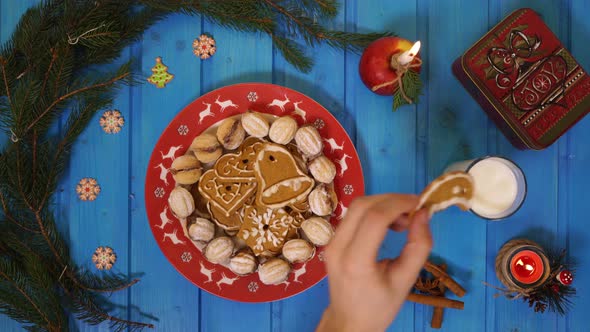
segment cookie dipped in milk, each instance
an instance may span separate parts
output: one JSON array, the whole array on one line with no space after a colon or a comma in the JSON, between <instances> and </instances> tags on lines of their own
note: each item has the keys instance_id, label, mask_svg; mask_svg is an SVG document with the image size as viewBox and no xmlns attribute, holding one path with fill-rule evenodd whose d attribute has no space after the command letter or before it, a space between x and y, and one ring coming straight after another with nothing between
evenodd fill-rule
<instances>
[{"instance_id":1,"label":"cookie dipped in milk","mask_svg":"<svg viewBox=\"0 0 590 332\"><path fill-rule=\"evenodd\" d=\"M477 159L458 162L451 165L447 168L445 172L458 171L464 171L468 173L473 177L474 183L474 195L471 204L471 212L482 218L490 220L495 220L507 218L516 212L520 208L524 201L526 195L527 189L526 179L523 172L515 163L508 159L494 156Z\"/></svg>"}]
</instances>

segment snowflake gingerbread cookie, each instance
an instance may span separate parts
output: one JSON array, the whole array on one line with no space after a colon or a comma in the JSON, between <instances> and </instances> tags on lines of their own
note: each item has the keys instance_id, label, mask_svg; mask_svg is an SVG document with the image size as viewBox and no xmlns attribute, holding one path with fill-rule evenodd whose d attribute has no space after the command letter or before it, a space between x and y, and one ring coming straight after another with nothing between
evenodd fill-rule
<instances>
[{"instance_id":1,"label":"snowflake gingerbread cookie","mask_svg":"<svg viewBox=\"0 0 590 332\"><path fill-rule=\"evenodd\" d=\"M207 35L203 34L193 41L193 52L195 56L199 57L203 60L207 59L214 55L216 51L216 43L214 39Z\"/></svg>"},{"instance_id":2,"label":"snowflake gingerbread cookie","mask_svg":"<svg viewBox=\"0 0 590 332\"><path fill-rule=\"evenodd\" d=\"M121 114L118 110L110 110L104 112L99 121L100 125L105 133L110 134L115 134L120 132L125 122Z\"/></svg>"},{"instance_id":3,"label":"snowflake gingerbread cookie","mask_svg":"<svg viewBox=\"0 0 590 332\"><path fill-rule=\"evenodd\" d=\"M95 251L92 257L92 260L96 266L100 270L110 270L113 266L116 261L117 257L112 248L100 246Z\"/></svg>"},{"instance_id":4,"label":"snowflake gingerbread cookie","mask_svg":"<svg viewBox=\"0 0 590 332\"><path fill-rule=\"evenodd\" d=\"M82 178L76 187L76 191L81 201L94 201L97 197L101 190L101 189L96 180L92 178Z\"/></svg>"},{"instance_id":5,"label":"snowflake gingerbread cookie","mask_svg":"<svg viewBox=\"0 0 590 332\"><path fill-rule=\"evenodd\" d=\"M284 209L272 209L264 207L252 206L245 206L244 221L236 237L243 239L252 250L256 256L265 256L274 255L280 251L284 243L293 219Z\"/></svg>"}]
</instances>

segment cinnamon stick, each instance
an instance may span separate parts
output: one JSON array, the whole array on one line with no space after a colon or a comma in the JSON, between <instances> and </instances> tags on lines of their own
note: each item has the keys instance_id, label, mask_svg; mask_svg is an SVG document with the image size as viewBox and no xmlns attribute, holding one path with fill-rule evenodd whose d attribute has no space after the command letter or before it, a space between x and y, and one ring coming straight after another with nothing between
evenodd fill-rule
<instances>
[{"instance_id":1,"label":"cinnamon stick","mask_svg":"<svg viewBox=\"0 0 590 332\"><path fill-rule=\"evenodd\" d=\"M459 297L463 297L466 293L465 289L454 280L443 270L439 267L432 263L428 261L424 264L424 269L429 272L433 275L453 293Z\"/></svg>"},{"instance_id":2,"label":"cinnamon stick","mask_svg":"<svg viewBox=\"0 0 590 332\"><path fill-rule=\"evenodd\" d=\"M464 308L464 303L460 301L453 300L443 297L431 296L413 293L410 293L407 298L408 301L412 302L431 306L436 307L456 309L463 310Z\"/></svg>"},{"instance_id":3,"label":"cinnamon stick","mask_svg":"<svg viewBox=\"0 0 590 332\"><path fill-rule=\"evenodd\" d=\"M436 329L440 329L442 326L444 312L444 308L440 307L434 307L431 322L431 328ZM439 289L441 292L443 296L446 290L446 286L442 283L439 284ZM439 268L445 272L447 267L446 264L441 264Z\"/></svg>"}]
</instances>

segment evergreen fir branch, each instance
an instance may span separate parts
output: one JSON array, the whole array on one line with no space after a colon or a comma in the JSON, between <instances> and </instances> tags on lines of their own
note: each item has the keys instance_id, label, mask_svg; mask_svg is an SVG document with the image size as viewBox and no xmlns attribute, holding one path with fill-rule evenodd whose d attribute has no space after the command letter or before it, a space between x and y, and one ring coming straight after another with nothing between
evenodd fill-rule
<instances>
[{"instance_id":1,"label":"evergreen fir branch","mask_svg":"<svg viewBox=\"0 0 590 332\"><path fill-rule=\"evenodd\" d=\"M67 93L61 96L54 101L36 118L26 127L24 134L25 134L29 131L51 111L59 104L66 101L75 96L84 92L95 89L108 87L120 81L127 79L128 83L131 75L130 71L120 70L117 75L107 81L99 82L86 86L80 88Z\"/></svg>"},{"instance_id":2,"label":"evergreen fir branch","mask_svg":"<svg viewBox=\"0 0 590 332\"><path fill-rule=\"evenodd\" d=\"M91 325L97 325L105 321L109 323L111 329L115 331L122 331L126 329L135 330L146 328L154 328L153 324L136 322L123 319L110 315L102 309L98 302L101 300L91 293L76 290L72 292L66 287L64 287L65 292L67 293L72 301L72 308L75 313L77 318Z\"/></svg>"},{"instance_id":3,"label":"evergreen fir branch","mask_svg":"<svg viewBox=\"0 0 590 332\"><path fill-rule=\"evenodd\" d=\"M289 39L276 35L272 35L272 39L275 46L283 55L286 61L292 64L294 67L303 72L309 72L313 66L313 60L308 56L304 54L299 45Z\"/></svg>"},{"instance_id":4,"label":"evergreen fir branch","mask_svg":"<svg viewBox=\"0 0 590 332\"><path fill-rule=\"evenodd\" d=\"M189 0L181 2L163 2L155 0L140 0L139 3L167 12L181 12L192 15L199 14L220 25L241 31L261 32L267 34L276 42L277 35L284 39L274 45L283 55L287 61L300 71L308 72L312 65L308 57L299 58L293 54L303 54L301 47L294 42L292 38L301 37L309 47L325 41L331 47L341 49L350 49L358 53L371 42L381 37L391 35L391 33L375 33L367 34L328 30L318 22L315 16L320 13L327 18L333 18L337 10L336 2L329 0L298 0L288 1L266 0L229 0L223 1L201 0ZM286 28L287 31L280 31Z\"/></svg>"},{"instance_id":5,"label":"evergreen fir branch","mask_svg":"<svg viewBox=\"0 0 590 332\"><path fill-rule=\"evenodd\" d=\"M54 327L52 323L49 319L46 313L42 310L38 304L39 302L34 300L30 295L27 288L31 286L31 283L27 283L23 274L18 268L13 261L11 261L4 259L0 259L0 277L7 282L12 285L15 290L17 290L24 301L20 303L26 303L26 305L16 306L15 304L10 308L18 310L18 306L19 308L27 313L21 314L21 319L25 322L29 322L43 326L48 330L59 330L59 327Z\"/></svg>"},{"instance_id":6,"label":"evergreen fir branch","mask_svg":"<svg viewBox=\"0 0 590 332\"><path fill-rule=\"evenodd\" d=\"M303 8L310 8L308 11L310 15L315 15L324 17L330 19L334 18L338 15L339 5L335 0L301 0Z\"/></svg>"},{"instance_id":7,"label":"evergreen fir branch","mask_svg":"<svg viewBox=\"0 0 590 332\"><path fill-rule=\"evenodd\" d=\"M40 232L37 230L25 225L23 222L19 222L16 218L12 216L11 212L8 207L7 200L2 192L2 190L0 187L0 204L2 208L3 212L3 216L4 218L20 228L26 231L31 233L35 233L39 234Z\"/></svg>"},{"instance_id":8,"label":"evergreen fir branch","mask_svg":"<svg viewBox=\"0 0 590 332\"><path fill-rule=\"evenodd\" d=\"M403 86L404 92L412 101L412 104L416 104L419 102L419 98L422 92L423 85L418 72L413 70L409 70L401 77L401 82ZM394 94L392 108L393 112L400 108L399 107L410 104L403 96L398 87Z\"/></svg>"},{"instance_id":9,"label":"evergreen fir branch","mask_svg":"<svg viewBox=\"0 0 590 332\"><path fill-rule=\"evenodd\" d=\"M136 284L141 280L138 279L133 279L129 281L124 275L112 273L105 273L101 276L98 276L85 269L81 269L77 272L77 276L81 283L79 286L86 290L99 293L111 293L126 289Z\"/></svg>"},{"instance_id":10,"label":"evergreen fir branch","mask_svg":"<svg viewBox=\"0 0 590 332\"><path fill-rule=\"evenodd\" d=\"M378 33L366 33L368 34L361 33L347 32L341 31L329 30L324 32L322 39L326 41L329 45L335 48L344 49L349 49L355 52L361 53L370 43L377 39L394 35L388 32Z\"/></svg>"}]
</instances>

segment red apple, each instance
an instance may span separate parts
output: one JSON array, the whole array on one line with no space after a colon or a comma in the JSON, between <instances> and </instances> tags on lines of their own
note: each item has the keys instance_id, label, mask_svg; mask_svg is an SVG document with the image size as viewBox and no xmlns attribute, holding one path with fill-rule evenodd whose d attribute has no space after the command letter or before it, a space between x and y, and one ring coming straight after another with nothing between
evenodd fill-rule
<instances>
[{"instance_id":1,"label":"red apple","mask_svg":"<svg viewBox=\"0 0 590 332\"><path fill-rule=\"evenodd\" d=\"M364 51L361 57L359 65L359 72L361 79L366 86L371 90L378 85L395 80L397 76L395 69L392 67L391 62L393 55L401 53L408 50L412 47L413 43L405 39L397 37L383 37L371 43ZM373 92L380 95L393 95L398 88L398 84L392 84L380 88Z\"/></svg>"}]
</instances>

